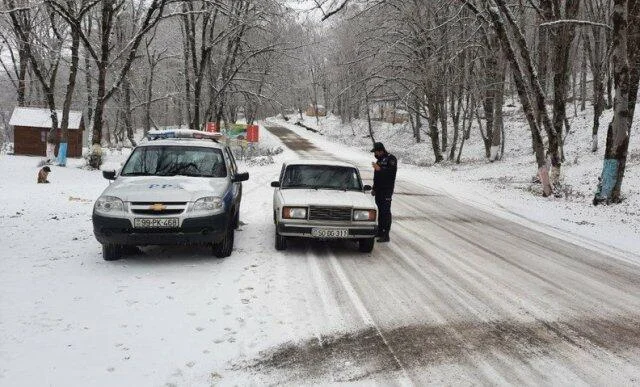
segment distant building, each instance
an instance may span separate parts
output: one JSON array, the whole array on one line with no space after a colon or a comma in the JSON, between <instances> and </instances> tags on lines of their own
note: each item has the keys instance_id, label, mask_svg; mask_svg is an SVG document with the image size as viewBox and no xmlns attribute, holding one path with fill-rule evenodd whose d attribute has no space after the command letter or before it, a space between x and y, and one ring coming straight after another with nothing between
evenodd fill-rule
<instances>
[{"instance_id":1,"label":"distant building","mask_svg":"<svg viewBox=\"0 0 640 387\"><path fill-rule=\"evenodd\" d=\"M52 126L51 117L51 113L49 109L26 107L15 107L9 123L14 128L14 154L44 156L46 155L46 143L47 135ZM67 157L82 157L82 150L84 126L82 111L70 111L69 115L68 136L68 144ZM57 110L58 124L59 126L62 118L62 110ZM59 141L62 132L58 129L57 137ZM58 151L58 147L56 144L56 155Z\"/></svg>"},{"instance_id":2,"label":"distant building","mask_svg":"<svg viewBox=\"0 0 640 387\"><path fill-rule=\"evenodd\" d=\"M327 112L326 113L326 108L322 105L317 105L316 104L315 109L313 104L309 104L309 105L304 113L308 116L326 116Z\"/></svg>"},{"instance_id":3,"label":"distant building","mask_svg":"<svg viewBox=\"0 0 640 387\"><path fill-rule=\"evenodd\" d=\"M369 110L372 120L383 121L394 124L399 123L403 123L409 121L409 113L405 110L399 108L404 106L404 104L396 95L390 94L386 95L379 95L371 97L369 104Z\"/></svg>"},{"instance_id":4,"label":"distant building","mask_svg":"<svg viewBox=\"0 0 640 387\"><path fill-rule=\"evenodd\" d=\"M385 108L383 114L383 121L394 124L408 122L410 118L409 113L405 110L394 108Z\"/></svg>"}]
</instances>

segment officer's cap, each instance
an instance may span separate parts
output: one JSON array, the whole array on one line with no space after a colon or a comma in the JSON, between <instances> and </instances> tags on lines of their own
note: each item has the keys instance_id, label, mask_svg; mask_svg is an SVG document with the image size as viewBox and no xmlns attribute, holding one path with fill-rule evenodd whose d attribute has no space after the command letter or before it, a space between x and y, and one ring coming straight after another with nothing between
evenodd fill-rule
<instances>
[{"instance_id":1,"label":"officer's cap","mask_svg":"<svg viewBox=\"0 0 640 387\"><path fill-rule=\"evenodd\" d=\"M375 142L372 149L371 148L371 152L380 151L385 151L385 149L384 145L380 142Z\"/></svg>"}]
</instances>

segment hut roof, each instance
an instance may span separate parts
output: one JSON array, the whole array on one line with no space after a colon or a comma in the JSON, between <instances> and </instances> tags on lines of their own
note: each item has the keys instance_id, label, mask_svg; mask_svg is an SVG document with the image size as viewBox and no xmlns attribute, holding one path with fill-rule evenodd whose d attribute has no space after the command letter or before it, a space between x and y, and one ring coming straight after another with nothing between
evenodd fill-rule
<instances>
[{"instance_id":1,"label":"hut roof","mask_svg":"<svg viewBox=\"0 0 640 387\"><path fill-rule=\"evenodd\" d=\"M13 112L9 124L13 126L17 126L43 128L51 128L52 125L50 109L26 107L16 107ZM69 122L68 129L79 129L82 118L82 111L69 111ZM56 110L59 124L62 117L62 110Z\"/></svg>"}]
</instances>

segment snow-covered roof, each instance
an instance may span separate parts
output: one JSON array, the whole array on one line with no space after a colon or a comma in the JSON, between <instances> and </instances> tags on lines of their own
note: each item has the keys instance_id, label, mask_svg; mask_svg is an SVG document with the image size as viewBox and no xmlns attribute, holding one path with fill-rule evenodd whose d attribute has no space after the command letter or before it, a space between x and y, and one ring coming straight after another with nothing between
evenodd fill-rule
<instances>
[{"instance_id":1,"label":"snow-covered roof","mask_svg":"<svg viewBox=\"0 0 640 387\"><path fill-rule=\"evenodd\" d=\"M46 128L51 128L52 125L50 113L50 109L26 107L16 107L14 110L10 120L9 125L16 126ZM82 112L78 111L69 111L69 122L68 129L79 129L82 117ZM58 124L59 126L62 118L62 110L57 110Z\"/></svg>"}]
</instances>

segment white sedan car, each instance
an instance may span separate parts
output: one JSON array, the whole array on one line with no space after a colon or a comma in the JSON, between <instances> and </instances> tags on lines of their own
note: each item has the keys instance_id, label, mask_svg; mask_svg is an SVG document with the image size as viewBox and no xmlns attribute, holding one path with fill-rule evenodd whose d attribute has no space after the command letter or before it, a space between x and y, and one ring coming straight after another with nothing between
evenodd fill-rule
<instances>
[{"instance_id":1,"label":"white sedan car","mask_svg":"<svg viewBox=\"0 0 640 387\"><path fill-rule=\"evenodd\" d=\"M275 228L275 246L278 251L286 249L288 238L297 237L323 239L351 239L357 241L361 252L372 252L377 231L377 208L374 200L370 193L371 186L363 186L358 169L352 164L344 162L327 160L300 160L285 163L282 168L279 180L272 182L271 186L275 188L273 205Z\"/></svg>"}]
</instances>

